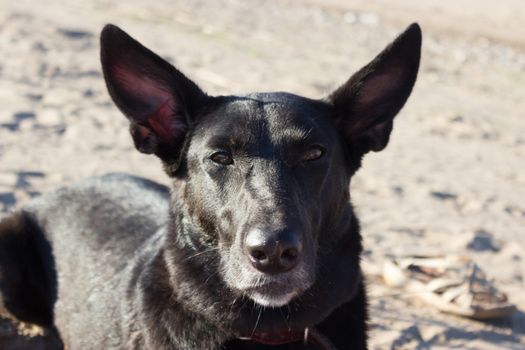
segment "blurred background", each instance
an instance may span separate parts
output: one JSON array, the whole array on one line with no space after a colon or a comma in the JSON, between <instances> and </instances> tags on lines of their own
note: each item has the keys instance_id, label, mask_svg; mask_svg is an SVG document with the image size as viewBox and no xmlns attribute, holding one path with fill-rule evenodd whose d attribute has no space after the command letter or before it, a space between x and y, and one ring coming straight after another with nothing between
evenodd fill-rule
<instances>
[{"instance_id":1,"label":"blurred background","mask_svg":"<svg viewBox=\"0 0 525 350\"><path fill-rule=\"evenodd\" d=\"M172 62L210 94L231 94L247 92L284 90L314 98L323 98L373 57L413 21L421 23L424 39L421 71L414 92L398 118L387 150L367 156L352 184L353 201L362 222L366 253L363 258L369 286L371 310L370 349L523 349L525 345L525 124L525 4L524 0L402 0L297 0L133 1L0 0L0 217L40 193L75 180L112 171L124 171L168 183L157 159L137 153L132 145L126 120L111 103L103 83L99 61L98 36L105 22L117 24L148 47ZM471 256L520 309L511 318L490 322L479 322L443 314L413 297L385 287L379 274L386 256L418 252L422 254L458 254ZM37 327L0 322L0 348L45 349L47 339Z\"/></svg>"}]
</instances>

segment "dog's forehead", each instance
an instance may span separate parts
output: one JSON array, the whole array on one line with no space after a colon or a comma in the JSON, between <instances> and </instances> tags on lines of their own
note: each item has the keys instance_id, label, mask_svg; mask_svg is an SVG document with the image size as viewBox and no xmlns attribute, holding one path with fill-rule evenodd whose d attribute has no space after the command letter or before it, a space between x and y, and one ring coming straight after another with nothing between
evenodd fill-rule
<instances>
[{"instance_id":1,"label":"dog's forehead","mask_svg":"<svg viewBox=\"0 0 525 350\"><path fill-rule=\"evenodd\" d=\"M327 108L327 104L321 101L307 98L289 93L281 92L274 92L272 93L254 93L241 96L233 97L228 107L236 110L248 116L259 118L263 118L274 124L284 124L295 123L299 124L306 123L314 115L322 112L322 110Z\"/></svg>"},{"instance_id":2,"label":"dog's forehead","mask_svg":"<svg viewBox=\"0 0 525 350\"><path fill-rule=\"evenodd\" d=\"M218 106L204 124L204 128L207 132L208 136L215 135L227 136L231 138L258 139L265 136L272 139L272 141L303 138L307 135L314 135L318 132L326 134L326 128L321 132L319 125L328 122L331 106L323 101L310 99L288 93L278 92L276 93L256 93L239 96L222 97Z\"/></svg>"}]
</instances>

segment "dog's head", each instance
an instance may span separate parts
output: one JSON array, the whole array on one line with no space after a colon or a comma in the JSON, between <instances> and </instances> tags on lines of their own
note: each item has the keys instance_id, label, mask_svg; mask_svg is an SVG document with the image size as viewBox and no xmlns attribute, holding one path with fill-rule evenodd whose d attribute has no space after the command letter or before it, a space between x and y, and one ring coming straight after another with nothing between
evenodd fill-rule
<instances>
[{"instance_id":1,"label":"dog's head","mask_svg":"<svg viewBox=\"0 0 525 350\"><path fill-rule=\"evenodd\" d=\"M280 307L303 294L320 280L320 273L330 274L329 282L337 283L349 271L358 271L358 255L360 251L360 239L350 203L348 189L350 177L359 168L362 156L369 151L380 151L387 145L395 116L403 106L410 94L417 75L420 57L421 35L419 27L414 23L371 62L325 99L314 100L286 93L259 93L240 96L209 96L174 67L114 26L109 25L104 28L101 39L103 71L109 92L115 103L130 121L130 129L136 148L142 152L155 154L162 160L167 174L182 181L182 202L176 209L185 215L178 222L178 242L194 254L210 254L217 257L217 268L222 280L233 292L246 297L263 306ZM335 261L346 262L351 266L338 266Z\"/></svg>"}]
</instances>

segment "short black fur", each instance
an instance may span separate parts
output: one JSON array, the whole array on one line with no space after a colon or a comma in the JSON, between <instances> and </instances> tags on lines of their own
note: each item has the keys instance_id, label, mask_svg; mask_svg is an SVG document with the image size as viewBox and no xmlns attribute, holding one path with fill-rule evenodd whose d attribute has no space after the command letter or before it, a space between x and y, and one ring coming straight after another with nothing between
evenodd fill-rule
<instances>
[{"instance_id":1,"label":"short black fur","mask_svg":"<svg viewBox=\"0 0 525 350\"><path fill-rule=\"evenodd\" d=\"M324 100L314 100L283 92L249 94L242 96L209 96L178 70L115 26L107 25L101 34L101 57L105 80L111 97L130 122L130 131L137 150L158 155L173 183L172 190L142 178L117 174L92 178L42 196L0 222L0 305L19 319L57 328L67 349L178 349L183 350L320 349L297 338L307 330L320 335L336 349L367 349L367 306L364 282L359 263L362 248L359 224L350 202L349 183L366 152L382 150L387 145L395 116L409 97L418 71L422 32L414 23L377 57Z\"/></svg>"}]
</instances>

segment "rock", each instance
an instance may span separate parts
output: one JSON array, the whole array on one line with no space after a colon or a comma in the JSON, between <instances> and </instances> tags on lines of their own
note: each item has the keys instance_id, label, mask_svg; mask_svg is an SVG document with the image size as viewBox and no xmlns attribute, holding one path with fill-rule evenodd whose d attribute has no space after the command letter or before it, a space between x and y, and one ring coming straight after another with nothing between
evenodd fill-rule
<instances>
[{"instance_id":1,"label":"rock","mask_svg":"<svg viewBox=\"0 0 525 350\"><path fill-rule=\"evenodd\" d=\"M5 187L3 188L10 186L15 186L17 180L17 176L14 173L8 172L4 173L0 173L0 186Z\"/></svg>"},{"instance_id":2,"label":"rock","mask_svg":"<svg viewBox=\"0 0 525 350\"><path fill-rule=\"evenodd\" d=\"M402 197L404 194L404 190L402 186L393 186L392 189L393 193L400 197Z\"/></svg>"},{"instance_id":3,"label":"rock","mask_svg":"<svg viewBox=\"0 0 525 350\"><path fill-rule=\"evenodd\" d=\"M494 241L492 233L489 232L482 229L476 231L473 238L468 242L466 247L467 249L480 252L485 251L496 252L500 251L501 247L499 243Z\"/></svg>"},{"instance_id":4,"label":"rock","mask_svg":"<svg viewBox=\"0 0 525 350\"><path fill-rule=\"evenodd\" d=\"M37 112L37 121L39 125L46 126L54 126L58 125L62 122L62 118L61 113L59 109L51 108L45 108Z\"/></svg>"},{"instance_id":5,"label":"rock","mask_svg":"<svg viewBox=\"0 0 525 350\"><path fill-rule=\"evenodd\" d=\"M83 96L86 97L92 97L96 94L95 93L92 89L86 89L85 91L84 89Z\"/></svg>"},{"instance_id":6,"label":"rock","mask_svg":"<svg viewBox=\"0 0 525 350\"><path fill-rule=\"evenodd\" d=\"M365 13L361 13L358 17L360 22L367 25L374 26L378 24L379 22L379 18L377 14L370 12L363 12Z\"/></svg>"},{"instance_id":7,"label":"rock","mask_svg":"<svg viewBox=\"0 0 525 350\"><path fill-rule=\"evenodd\" d=\"M465 214L469 214L478 213L484 209L485 205L482 201L477 199L467 198L463 196L461 196L456 200L457 205L461 212Z\"/></svg>"},{"instance_id":8,"label":"rock","mask_svg":"<svg viewBox=\"0 0 525 350\"><path fill-rule=\"evenodd\" d=\"M431 324L420 327L420 333L423 340L427 342L440 343L445 341L446 339L446 329L447 328L442 325L438 324Z\"/></svg>"},{"instance_id":9,"label":"rock","mask_svg":"<svg viewBox=\"0 0 525 350\"><path fill-rule=\"evenodd\" d=\"M457 195L451 192L441 191L433 191L430 193L433 198L441 200L449 200L456 199L457 197Z\"/></svg>"},{"instance_id":10,"label":"rock","mask_svg":"<svg viewBox=\"0 0 525 350\"><path fill-rule=\"evenodd\" d=\"M89 38L93 36L94 35L86 31L74 29L58 28L58 32L68 38L73 39L80 39Z\"/></svg>"}]
</instances>

